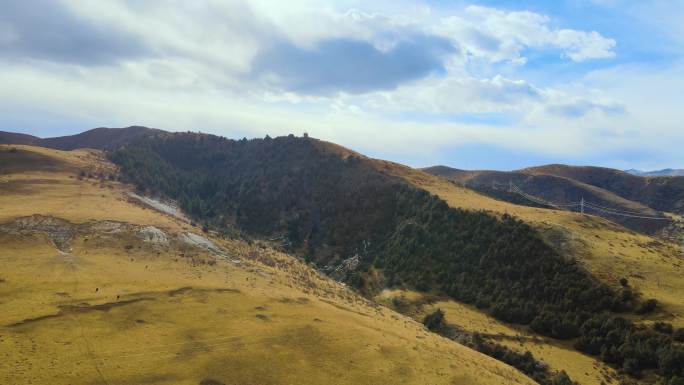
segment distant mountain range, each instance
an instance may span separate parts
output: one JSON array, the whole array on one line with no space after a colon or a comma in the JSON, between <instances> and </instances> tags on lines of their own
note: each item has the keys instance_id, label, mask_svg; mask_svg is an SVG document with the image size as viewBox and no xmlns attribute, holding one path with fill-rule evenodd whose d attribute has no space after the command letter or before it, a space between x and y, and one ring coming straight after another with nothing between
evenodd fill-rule
<instances>
[{"instance_id":1,"label":"distant mountain range","mask_svg":"<svg viewBox=\"0 0 684 385\"><path fill-rule=\"evenodd\" d=\"M553 204L578 211L580 206L563 206L579 202L583 199L593 206L585 206L586 212L606 218L634 230L646 233L655 233L670 225L668 220L651 220L641 217L663 217L663 212L684 213L684 177L674 177L652 176L648 178L619 170L599 167L583 167L554 164L507 172L483 170L479 171L461 170L444 166L436 166L422 169L430 174L441 176L496 198L519 204L534 206L549 206Z\"/></svg>"},{"instance_id":2,"label":"distant mountain range","mask_svg":"<svg viewBox=\"0 0 684 385\"><path fill-rule=\"evenodd\" d=\"M47 138L41 138L30 135L10 132L0 131L0 144L15 144L32 145L68 151L80 148L90 148L104 150L111 150L116 149L141 137L149 134L162 133L165 131L139 126L131 126L124 128L108 128L102 127L89 130L75 135Z\"/></svg>"},{"instance_id":3,"label":"distant mountain range","mask_svg":"<svg viewBox=\"0 0 684 385\"><path fill-rule=\"evenodd\" d=\"M645 171L634 169L625 170L627 173L638 176L684 176L684 169L678 169L666 168L666 169L650 171Z\"/></svg>"}]
</instances>

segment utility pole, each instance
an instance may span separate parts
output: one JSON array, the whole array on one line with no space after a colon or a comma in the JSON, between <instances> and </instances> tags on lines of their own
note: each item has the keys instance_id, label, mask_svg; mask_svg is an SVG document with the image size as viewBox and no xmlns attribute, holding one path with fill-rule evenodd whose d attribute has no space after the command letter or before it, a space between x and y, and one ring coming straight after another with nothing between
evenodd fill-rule
<instances>
[{"instance_id":1,"label":"utility pole","mask_svg":"<svg viewBox=\"0 0 684 385\"><path fill-rule=\"evenodd\" d=\"M581 214L585 215L584 214L584 199L582 196L580 204L581 211Z\"/></svg>"}]
</instances>

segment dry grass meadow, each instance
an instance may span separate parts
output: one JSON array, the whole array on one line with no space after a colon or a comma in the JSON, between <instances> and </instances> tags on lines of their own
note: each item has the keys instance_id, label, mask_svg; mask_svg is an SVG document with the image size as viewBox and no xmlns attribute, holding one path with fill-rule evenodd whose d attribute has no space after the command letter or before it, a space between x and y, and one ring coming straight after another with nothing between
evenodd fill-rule
<instances>
[{"instance_id":1,"label":"dry grass meadow","mask_svg":"<svg viewBox=\"0 0 684 385\"><path fill-rule=\"evenodd\" d=\"M528 384L533 382L510 367L429 332L413 320L364 299L298 261L263 244L209 237L217 246L212 249L187 243L187 232L202 234L183 220L163 215L133 202L127 195L131 188L108 178L115 170L98 152L87 150L64 152L24 146L0 146L0 224L0 305L0 384L201 384Z\"/></svg>"}]
</instances>

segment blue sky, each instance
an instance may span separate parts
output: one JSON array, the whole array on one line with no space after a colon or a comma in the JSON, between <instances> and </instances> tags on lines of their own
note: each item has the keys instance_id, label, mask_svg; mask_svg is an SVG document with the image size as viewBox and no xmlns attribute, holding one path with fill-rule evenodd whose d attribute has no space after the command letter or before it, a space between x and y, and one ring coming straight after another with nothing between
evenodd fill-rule
<instances>
[{"instance_id":1,"label":"blue sky","mask_svg":"<svg viewBox=\"0 0 684 385\"><path fill-rule=\"evenodd\" d=\"M469 1L336 1L206 0L193 2L166 0L152 2L61 0L9 1L0 14L0 113L4 117L0 130L25 132L41 136L65 135L100 126L145 125L169 130L210 132L234 138L307 133L369 154L415 166L442 164L463 168L513 169L545 163L589 164L620 168L684 167L682 91L684 87L684 2L678 1L577 0Z\"/></svg>"}]
</instances>

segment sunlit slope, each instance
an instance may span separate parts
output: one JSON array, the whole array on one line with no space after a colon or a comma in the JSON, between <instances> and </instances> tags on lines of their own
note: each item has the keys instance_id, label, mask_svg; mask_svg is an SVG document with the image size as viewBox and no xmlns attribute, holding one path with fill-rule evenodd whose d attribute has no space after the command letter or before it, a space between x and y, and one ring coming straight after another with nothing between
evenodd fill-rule
<instances>
[{"instance_id":1,"label":"sunlit slope","mask_svg":"<svg viewBox=\"0 0 684 385\"><path fill-rule=\"evenodd\" d=\"M1 146L0 190L0 326L0 383L15 384L360 384L463 384L532 383L512 368L424 330L420 324L387 309L372 304L337 283L322 276L299 261L262 245L233 240L204 239L199 231L182 221L136 205L127 197L128 187L96 175L115 171L94 151L63 152L19 146L10 154L8 146Z\"/></svg>"},{"instance_id":2,"label":"sunlit slope","mask_svg":"<svg viewBox=\"0 0 684 385\"><path fill-rule=\"evenodd\" d=\"M450 206L473 210L483 210L497 214L511 214L533 225L541 231L545 238L563 254L577 258L595 275L612 285L617 285L620 278L624 277L647 298L655 298L662 304L665 311L652 317L663 319L677 326L684 326L684 275L682 250L680 245L636 233L601 218L564 211L527 207L493 199L456 185L448 180L391 162L371 160L382 173L401 178L444 199Z\"/></svg>"},{"instance_id":3,"label":"sunlit slope","mask_svg":"<svg viewBox=\"0 0 684 385\"><path fill-rule=\"evenodd\" d=\"M38 147L15 145L0 145L0 223L22 216L34 214L51 215L76 222L82 222L93 219L119 220L178 228L179 224L167 217L159 215L153 211L129 203L128 187L109 179L115 175L115 169L112 164L104 160L101 152L93 150L62 151Z\"/></svg>"},{"instance_id":4,"label":"sunlit slope","mask_svg":"<svg viewBox=\"0 0 684 385\"><path fill-rule=\"evenodd\" d=\"M618 377L614 369L590 356L583 354L572 347L570 343L536 335L523 328L516 327L497 320L474 307L466 305L447 299L432 301L424 294L412 291L400 290L384 290L377 298L378 302L391 306L396 297L401 303L409 307L407 314L417 320L421 320L428 314L440 309L444 312L446 322L470 333L478 333L484 337L521 353L528 351L533 354L535 358L549 365L550 369L556 371L565 370L572 380L582 385L604 384L619 384Z\"/></svg>"}]
</instances>

